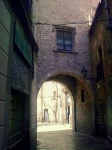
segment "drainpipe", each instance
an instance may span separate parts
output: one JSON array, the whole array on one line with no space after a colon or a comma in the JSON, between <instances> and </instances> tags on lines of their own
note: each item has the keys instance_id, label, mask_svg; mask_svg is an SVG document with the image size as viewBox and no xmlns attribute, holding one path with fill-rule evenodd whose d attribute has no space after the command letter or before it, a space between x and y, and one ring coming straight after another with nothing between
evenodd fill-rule
<instances>
[{"instance_id":1,"label":"drainpipe","mask_svg":"<svg viewBox=\"0 0 112 150\"><path fill-rule=\"evenodd\" d=\"M104 0L105 2L105 6L107 19L107 30L108 30L112 31L112 21L110 17L110 11L108 3L108 0Z\"/></svg>"}]
</instances>

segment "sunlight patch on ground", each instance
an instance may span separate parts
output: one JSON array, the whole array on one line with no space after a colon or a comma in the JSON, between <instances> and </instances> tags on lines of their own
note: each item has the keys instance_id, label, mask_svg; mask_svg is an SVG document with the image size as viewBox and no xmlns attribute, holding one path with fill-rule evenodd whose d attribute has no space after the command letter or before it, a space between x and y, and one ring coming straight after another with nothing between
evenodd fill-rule
<instances>
[{"instance_id":1,"label":"sunlight patch on ground","mask_svg":"<svg viewBox=\"0 0 112 150\"><path fill-rule=\"evenodd\" d=\"M73 129L69 127L71 126L67 124L64 125L58 124L51 124L53 125L49 124L44 124L46 125L42 124L40 125L38 125L37 128L37 132L42 132L55 131L67 130L71 130Z\"/></svg>"}]
</instances>

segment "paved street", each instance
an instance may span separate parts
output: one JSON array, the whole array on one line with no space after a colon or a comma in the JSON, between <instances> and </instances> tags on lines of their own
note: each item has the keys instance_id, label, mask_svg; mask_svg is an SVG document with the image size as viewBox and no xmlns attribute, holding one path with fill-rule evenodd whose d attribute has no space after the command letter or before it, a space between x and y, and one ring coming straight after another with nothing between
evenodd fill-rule
<instances>
[{"instance_id":1,"label":"paved street","mask_svg":"<svg viewBox=\"0 0 112 150\"><path fill-rule=\"evenodd\" d=\"M72 132L72 128L71 130L68 125L58 125L60 124L54 125L45 124L47 125L42 124L44 125L38 125L38 135L37 142L38 140L37 146L37 150L112 150L112 145L109 144L106 140L99 138L97 138L87 135L75 133Z\"/></svg>"}]
</instances>

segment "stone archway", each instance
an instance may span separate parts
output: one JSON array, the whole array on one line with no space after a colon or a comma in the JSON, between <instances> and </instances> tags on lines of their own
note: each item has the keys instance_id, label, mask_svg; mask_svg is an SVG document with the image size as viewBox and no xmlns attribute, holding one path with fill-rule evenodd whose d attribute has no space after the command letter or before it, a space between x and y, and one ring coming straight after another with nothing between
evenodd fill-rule
<instances>
[{"instance_id":1,"label":"stone archway","mask_svg":"<svg viewBox=\"0 0 112 150\"><path fill-rule=\"evenodd\" d=\"M43 76L39 82L38 83L38 90L37 88L38 92L44 82L48 80L53 80L61 83L65 85L71 92L74 99L74 131L86 133L92 134L92 133L94 130L94 106L92 88L91 84L83 79L80 74L79 75L77 71L72 72L60 71L52 71ZM86 102L84 103L83 104L80 100L80 93L81 89L84 89L85 91ZM60 76L63 76L64 74L63 80L60 80ZM75 82L77 82L77 87L74 88ZM68 81L68 77L69 75L70 79ZM74 80L73 82L71 81Z\"/></svg>"},{"instance_id":2,"label":"stone archway","mask_svg":"<svg viewBox=\"0 0 112 150\"><path fill-rule=\"evenodd\" d=\"M39 124L47 122L48 123L53 124L51 123L68 124L71 128L73 127L72 122L73 111L72 109L73 97L70 91L64 84L57 81L52 80L50 81L46 81L42 86L39 91L37 98L38 102L37 103L37 116L38 122ZM49 116L47 121L46 122L45 111L47 110Z\"/></svg>"},{"instance_id":3,"label":"stone archway","mask_svg":"<svg viewBox=\"0 0 112 150\"><path fill-rule=\"evenodd\" d=\"M56 76L60 74L63 74L72 76L78 80L84 85L87 90L89 95L92 100L94 99L93 95L92 88L91 84L83 78L79 72L80 71L75 70L74 72L72 69L72 71L68 69L66 71L65 68L63 72L63 70L58 70L54 71L54 70L49 72L45 72L47 73L45 74L40 78L39 79L38 81L37 79L37 94L39 90L43 83L49 79L50 78Z\"/></svg>"}]
</instances>

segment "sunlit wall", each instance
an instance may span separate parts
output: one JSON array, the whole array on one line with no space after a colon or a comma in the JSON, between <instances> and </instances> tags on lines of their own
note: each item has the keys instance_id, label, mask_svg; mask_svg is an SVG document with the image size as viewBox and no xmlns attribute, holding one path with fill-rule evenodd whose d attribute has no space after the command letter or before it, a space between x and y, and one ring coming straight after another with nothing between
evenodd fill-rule
<instances>
[{"instance_id":1,"label":"sunlit wall","mask_svg":"<svg viewBox=\"0 0 112 150\"><path fill-rule=\"evenodd\" d=\"M50 82L45 82L42 86L39 92L37 99L37 115L38 123L46 122L51 123L58 123L65 124L65 123L69 124L71 123L72 109L71 104L72 106L72 102L71 100L72 98L68 89L62 85L56 82L54 82L48 81Z\"/></svg>"}]
</instances>

